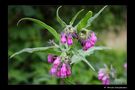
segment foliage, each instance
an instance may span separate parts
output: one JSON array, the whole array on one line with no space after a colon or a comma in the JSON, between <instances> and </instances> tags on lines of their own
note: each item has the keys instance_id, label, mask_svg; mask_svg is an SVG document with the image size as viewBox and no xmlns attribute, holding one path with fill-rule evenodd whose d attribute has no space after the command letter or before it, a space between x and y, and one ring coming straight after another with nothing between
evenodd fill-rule
<instances>
[{"instance_id":1,"label":"foliage","mask_svg":"<svg viewBox=\"0 0 135 90\"><path fill-rule=\"evenodd\" d=\"M10 57L14 52L21 50L22 48L35 47L41 47L48 46L47 40L51 38L52 35L46 31L44 31L44 28L39 26L38 25L33 23L23 22L23 24L21 24L16 29L16 21L17 21L22 17L33 17L40 18L41 20L54 27L57 32L60 32L61 28L57 26L59 26L59 24L54 25L55 21L53 18L55 16L51 16L45 17L46 20L43 19L44 14L43 10L42 12L43 7L34 6L30 6L26 7L27 6L9 6L8 11L10 17L9 18L8 24L9 28L9 41L8 39L9 47L9 51L8 53ZM48 65L47 60L47 54L43 52L36 52L38 53L29 54L23 53L15 57L8 61L9 67L8 77L9 79L9 84L32 84L30 83L37 84L56 84L61 83L59 79L51 77L48 72L50 65ZM126 59L126 53L118 54L119 53L112 50L106 51L99 51L91 55L86 57L87 60L90 61L92 60L91 64L94 65L95 70L96 72L101 65L102 67L102 62L104 62L107 64L113 64L115 68L118 68L118 77L124 77L123 74L124 70L123 67L119 67L125 62L124 59ZM94 72L89 72L88 69L89 69L87 65L86 65L82 62L83 63L78 63L73 65L72 67L73 71L72 72L73 74L69 80L65 80L66 82L64 83L77 84L101 84L101 83L97 78L97 74ZM110 21L110 27L112 24L112 20L114 24L115 22L113 19L109 20L108 19L104 19L107 15L109 16L113 15L112 12L113 10L113 14L116 10L117 12L115 15L119 14L116 8L120 9L124 7L115 6L112 6L112 8L109 8L107 13L106 11L102 16L104 17L98 19L94 21L92 27L89 28L96 27L99 31L100 27L105 28L101 26L103 25L93 26L100 20L102 20L98 23L108 20L106 23L103 23L105 27L106 24L109 28L108 21ZM76 16L72 19L70 24L71 24L75 25L77 20L80 20L79 19L81 15L82 17L82 10L80 10ZM65 9L63 14L67 15L67 17L63 19L67 22L66 19L69 20L68 17L69 14L67 14L69 12L66 8L71 6L65 6L64 10ZM50 7L49 9L47 5L46 9L50 10L50 15L56 10L55 7L57 6L48 6ZM74 12L69 16L71 17L73 16L75 12L77 12L78 9L73 8ZM118 22L122 20L123 19L115 17ZM88 8L89 10L89 7L84 6L82 7ZM29 12L31 14L26 14L24 13ZM31 10L27 11L28 7ZM114 60L118 60L115 63ZM74 18L78 18L77 19L76 21ZM47 52L52 52L51 50ZM29 49L25 50L27 49L23 50L26 51ZM84 74L82 76L81 72L82 73ZM15 12L15 16L14 14L13 12ZM64 17L65 15L61 16ZM56 33L54 36L56 35L57 37ZM81 50L80 53L82 53ZM100 7L102 6L97 6ZM113 8L114 10L111 9Z\"/></svg>"}]
</instances>

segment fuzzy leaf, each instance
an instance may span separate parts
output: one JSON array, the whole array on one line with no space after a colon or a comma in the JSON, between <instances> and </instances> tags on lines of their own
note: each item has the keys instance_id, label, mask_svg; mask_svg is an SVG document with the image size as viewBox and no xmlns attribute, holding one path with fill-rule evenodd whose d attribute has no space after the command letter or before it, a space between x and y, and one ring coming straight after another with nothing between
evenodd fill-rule
<instances>
[{"instance_id":1,"label":"fuzzy leaf","mask_svg":"<svg viewBox=\"0 0 135 90\"><path fill-rule=\"evenodd\" d=\"M31 18L23 18L19 20L17 24L17 27L19 23L24 20L29 20L34 22L42 26L50 32L56 39L57 40L59 41L60 36L59 35L56 31L55 29L54 29L50 26L41 21L37 19Z\"/></svg>"},{"instance_id":2,"label":"fuzzy leaf","mask_svg":"<svg viewBox=\"0 0 135 90\"><path fill-rule=\"evenodd\" d=\"M78 53L78 55L74 55L71 59L71 64L76 63L80 61L83 61L88 64L93 71L95 71L95 70L91 64L84 58L86 57L84 57Z\"/></svg>"},{"instance_id":3,"label":"fuzzy leaf","mask_svg":"<svg viewBox=\"0 0 135 90\"><path fill-rule=\"evenodd\" d=\"M71 64L76 63L82 60L80 56L75 54L75 55L72 56L71 60Z\"/></svg>"},{"instance_id":4,"label":"fuzzy leaf","mask_svg":"<svg viewBox=\"0 0 135 90\"><path fill-rule=\"evenodd\" d=\"M96 14L92 17L90 18L89 19L85 28L89 27L90 26L92 21L96 19L100 14L107 6L108 5L105 6Z\"/></svg>"},{"instance_id":5,"label":"fuzzy leaf","mask_svg":"<svg viewBox=\"0 0 135 90\"><path fill-rule=\"evenodd\" d=\"M88 51L84 51L81 49L82 50L78 50L78 51L81 55L85 57L89 55L94 53L94 51L101 50L110 49L110 48L102 46L97 46L99 47L93 47L87 50Z\"/></svg>"},{"instance_id":6,"label":"fuzzy leaf","mask_svg":"<svg viewBox=\"0 0 135 90\"><path fill-rule=\"evenodd\" d=\"M15 53L10 56L10 58L14 57L15 56L25 52L30 53L32 53L38 51L45 51L49 52L50 48L52 52L53 47L54 48L56 47L52 46L50 47L44 47L32 48L28 48L22 49L22 50ZM59 53L60 55L60 52L57 52L57 55ZM55 52L56 52L56 51L55 50Z\"/></svg>"},{"instance_id":7,"label":"fuzzy leaf","mask_svg":"<svg viewBox=\"0 0 135 90\"><path fill-rule=\"evenodd\" d=\"M61 27L65 27L67 25L59 16L59 9L63 6L59 6L56 13L56 18L58 22L63 26Z\"/></svg>"},{"instance_id":8,"label":"fuzzy leaf","mask_svg":"<svg viewBox=\"0 0 135 90\"><path fill-rule=\"evenodd\" d=\"M71 59L71 64L76 63L80 61L83 61L89 65L94 72L95 70L91 64L87 61L85 57L93 53L95 52L93 51L100 50L109 49L111 48L100 46L98 47L94 47L86 51L81 50L83 49L77 51L77 53L74 53L74 54Z\"/></svg>"},{"instance_id":9,"label":"fuzzy leaf","mask_svg":"<svg viewBox=\"0 0 135 90\"><path fill-rule=\"evenodd\" d=\"M83 9L79 11L78 11L76 15L74 16L70 22L70 25L74 25L73 24L77 17L84 9Z\"/></svg>"},{"instance_id":10,"label":"fuzzy leaf","mask_svg":"<svg viewBox=\"0 0 135 90\"><path fill-rule=\"evenodd\" d=\"M88 19L92 17L92 11L88 11L88 13L83 17L85 18L81 19L81 21L75 26L79 32L82 28L86 27Z\"/></svg>"}]
</instances>

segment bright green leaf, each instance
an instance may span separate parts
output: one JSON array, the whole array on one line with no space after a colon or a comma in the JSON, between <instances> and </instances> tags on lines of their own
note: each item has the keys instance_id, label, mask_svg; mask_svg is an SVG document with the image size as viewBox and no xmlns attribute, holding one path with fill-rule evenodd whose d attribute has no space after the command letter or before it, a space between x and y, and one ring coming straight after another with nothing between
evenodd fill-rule
<instances>
[{"instance_id":1,"label":"bright green leaf","mask_svg":"<svg viewBox=\"0 0 135 90\"><path fill-rule=\"evenodd\" d=\"M79 11L78 11L76 15L74 16L70 22L70 25L74 25L73 24L77 17L84 9L83 9Z\"/></svg>"},{"instance_id":2,"label":"bright green leaf","mask_svg":"<svg viewBox=\"0 0 135 90\"><path fill-rule=\"evenodd\" d=\"M105 6L96 14L92 17L90 18L89 19L85 28L89 27L90 26L92 21L96 19L100 14L107 6L108 5Z\"/></svg>"},{"instance_id":3,"label":"bright green leaf","mask_svg":"<svg viewBox=\"0 0 135 90\"><path fill-rule=\"evenodd\" d=\"M19 23L23 20L29 20L34 22L42 26L46 29L59 41L60 36L59 35L56 31L55 29L54 29L50 26L39 20L32 18L23 18L19 20L17 24L17 27Z\"/></svg>"},{"instance_id":4,"label":"bright green leaf","mask_svg":"<svg viewBox=\"0 0 135 90\"><path fill-rule=\"evenodd\" d=\"M65 27L67 25L59 16L59 9L63 6L59 6L56 13L56 18L58 22L63 26L61 27Z\"/></svg>"},{"instance_id":5,"label":"bright green leaf","mask_svg":"<svg viewBox=\"0 0 135 90\"><path fill-rule=\"evenodd\" d=\"M88 13L83 17L85 18L81 19L81 21L75 26L79 32L82 28L86 27L88 19L92 17L92 11L88 11Z\"/></svg>"},{"instance_id":6,"label":"bright green leaf","mask_svg":"<svg viewBox=\"0 0 135 90\"><path fill-rule=\"evenodd\" d=\"M30 53L32 53L38 51L46 51L50 52L47 50L55 48L54 46L49 46L51 47L44 47L32 48L26 48L11 55L10 58L14 57L15 56L25 52Z\"/></svg>"}]
</instances>

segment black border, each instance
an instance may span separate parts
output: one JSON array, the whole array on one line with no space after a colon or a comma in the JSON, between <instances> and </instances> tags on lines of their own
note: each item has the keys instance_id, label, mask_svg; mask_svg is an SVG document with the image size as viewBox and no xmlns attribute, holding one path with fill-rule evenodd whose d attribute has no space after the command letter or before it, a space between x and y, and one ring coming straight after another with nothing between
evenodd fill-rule
<instances>
[{"instance_id":1,"label":"black border","mask_svg":"<svg viewBox=\"0 0 135 90\"><path fill-rule=\"evenodd\" d=\"M39 2L39 0L19 0L19 3L14 3L15 0L9 0L11 1L7 2L7 5L3 5L1 8L1 12L3 12L0 15L1 20L0 18L1 22L0 24L1 26L0 39L2 39L0 43L1 47L0 45L1 50L0 48L1 54L0 52L1 59L0 64L1 68L0 66L1 71L0 76L1 80L0 78L0 83L5 89L5 86L3 84L7 85L10 87L13 85L8 85L8 43L7 39L8 41L8 24L7 26L8 20L8 5L15 5L20 4L18 5L22 4L26 5L25 1L27 1L27 6L28 4L35 5L43 5L45 4L54 5L52 4L57 5L68 5L66 4L73 5L89 5L94 4L99 5L97 4L106 5L104 4L113 5L127 5L128 3L128 1L126 0L118 0L120 1L116 0L88 0L90 1L82 0L78 0L73 2L73 0L71 2L67 0L68 1L64 0L65 1L59 0L54 0L44 1L44 4L43 2ZM110 90L115 89L113 90L120 89L127 89L128 87L128 85L111 85L107 86L101 85L77 85L73 86L67 85L59 85L61 86L55 85L44 85L46 86L40 85L29 85L31 86L35 89L43 88L46 89L50 89L52 88L57 89L55 88L60 89L58 88L62 89L66 89L68 87L74 89L88 89L92 90L96 88L96 89L100 90L101 89L108 89ZM20 87L23 89L24 88L25 90L26 86L27 85L21 85L22 86L24 87ZM35 86L40 86L36 88ZM127 59L128 63L130 62ZM126 87L127 88L122 88L122 87ZM19 85L16 86L21 86ZM121 88L116 88L119 87Z\"/></svg>"}]
</instances>

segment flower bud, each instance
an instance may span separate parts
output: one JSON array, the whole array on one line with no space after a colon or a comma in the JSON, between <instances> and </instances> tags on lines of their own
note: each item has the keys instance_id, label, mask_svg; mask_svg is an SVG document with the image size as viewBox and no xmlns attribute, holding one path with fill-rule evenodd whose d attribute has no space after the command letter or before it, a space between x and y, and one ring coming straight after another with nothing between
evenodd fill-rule
<instances>
[{"instance_id":1,"label":"flower bud","mask_svg":"<svg viewBox=\"0 0 135 90\"><path fill-rule=\"evenodd\" d=\"M52 58L55 57L51 54L49 54L48 57L48 61L49 63L53 63L54 59Z\"/></svg>"},{"instance_id":2,"label":"flower bud","mask_svg":"<svg viewBox=\"0 0 135 90\"><path fill-rule=\"evenodd\" d=\"M68 35L67 38L67 43L69 46L73 44L72 36L70 35Z\"/></svg>"},{"instance_id":3,"label":"flower bud","mask_svg":"<svg viewBox=\"0 0 135 90\"><path fill-rule=\"evenodd\" d=\"M53 61L53 66L56 67L58 67L61 62L61 58L59 57L58 56L54 62Z\"/></svg>"},{"instance_id":4,"label":"flower bud","mask_svg":"<svg viewBox=\"0 0 135 90\"><path fill-rule=\"evenodd\" d=\"M107 85L111 84L110 83L109 76L107 75L103 77L102 80L102 84Z\"/></svg>"},{"instance_id":5,"label":"flower bud","mask_svg":"<svg viewBox=\"0 0 135 90\"><path fill-rule=\"evenodd\" d=\"M58 68L53 66L50 71L51 76L52 75L55 75L57 70L57 69Z\"/></svg>"},{"instance_id":6,"label":"flower bud","mask_svg":"<svg viewBox=\"0 0 135 90\"><path fill-rule=\"evenodd\" d=\"M66 71L67 76L70 76L71 74L71 70L70 65L67 64L67 73Z\"/></svg>"},{"instance_id":7,"label":"flower bud","mask_svg":"<svg viewBox=\"0 0 135 90\"><path fill-rule=\"evenodd\" d=\"M66 34L65 33L61 33L61 43L64 44L66 43Z\"/></svg>"},{"instance_id":8,"label":"flower bud","mask_svg":"<svg viewBox=\"0 0 135 90\"><path fill-rule=\"evenodd\" d=\"M108 73L107 73L106 69L103 68L99 70L98 75L98 79L102 81L102 84L107 85L111 84L110 83L110 81Z\"/></svg>"},{"instance_id":9,"label":"flower bud","mask_svg":"<svg viewBox=\"0 0 135 90\"><path fill-rule=\"evenodd\" d=\"M73 32L72 35L72 37L78 39L78 34L75 32Z\"/></svg>"},{"instance_id":10,"label":"flower bud","mask_svg":"<svg viewBox=\"0 0 135 90\"><path fill-rule=\"evenodd\" d=\"M97 38L94 32L91 33L90 41L93 46L96 42L97 40Z\"/></svg>"},{"instance_id":11,"label":"flower bud","mask_svg":"<svg viewBox=\"0 0 135 90\"><path fill-rule=\"evenodd\" d=\"M64 62L61 69L61 78L66 78L67 77L66 72L67 72L66 65Z\"/></svg>"},{"instance_id":12,"label":"flower bud","mask_svg":"<svg viewBox=\"0 0 135 90\"><path fill-rule=\"evenodd\" d=\"M59 79L61 76L61 70L58 70L56 74L56 75Z\"/></svg>"}]
</instances>

